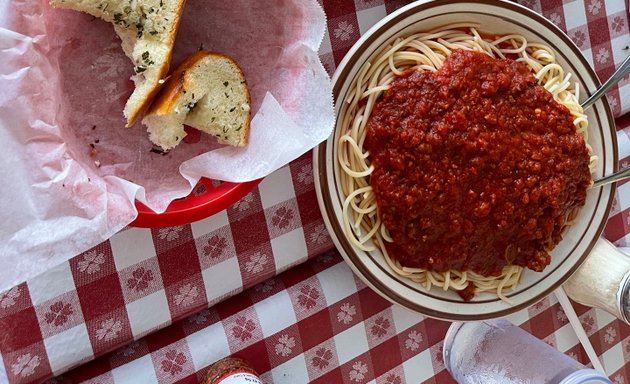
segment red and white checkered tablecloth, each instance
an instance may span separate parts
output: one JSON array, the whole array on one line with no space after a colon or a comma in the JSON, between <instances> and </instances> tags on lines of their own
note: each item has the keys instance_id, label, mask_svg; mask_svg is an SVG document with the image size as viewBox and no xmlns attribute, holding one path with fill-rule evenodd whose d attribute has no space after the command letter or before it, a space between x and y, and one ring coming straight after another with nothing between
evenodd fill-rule
<instances>
[{"instance_id":1,"label":"red and white checkered tablecloth","mask_svg":"<svg viewBox=\"0 0 630 384\"><path fill-rule=\"evenodd\" d=\"M293 383L313 381L361 383L450 382L438 355L447 323L429 319L388 304L357 280L334 252L316 204L310 153L267 177L258 188L230 208L210 218L185 226L152 230L129 228L90 250L29 281L0 294L0 382L36 382L61 374L54 382L194 382L209 364L221 357L236 353L247 357L268 382ZM569 33L599 74L605 80L630 52L627 4L622 0L523 0L523 4L545 15ZM408 0L319 0L328 15L328 32L320 49L321 58L330 73L362 32ZM581 319L610 376L618 382L630 381L630 328L601 311L578 307ZM552 296L513 316L512 320L553 345L585 362L586 358L562 310ZM622 114L630 110L630 77L626 77L609 95L610 104L616 112L621 165L630 165L630 114ZM630 183L621 183L605 236L621 246L630 246Z\"/></svg>"},{"instance_id":2,"label":"red and white checkered tablecloth","mask_svg":"<svg viewBox=\"0 0 630 384\"><path fill-rule=\"evenodd\" d=\"M264 282L245 292L84 365L48 383L70 383L81 382L107 384L112 383L197 383L214 361L229 355L246 358L261 375L264 382L277 384L314 383L364 383L391 384L414 383L453 383L443 364L441 352L443 338L450 323L427 318L389 303L363 284L351 271L336 252L329 252ZM578 314L609 376L617 383L630 381L630 327L602 311L576 306ZM541 339L585 364L590 364L564 312L553 295L531 307L508 318Z\"/></svg>"}]
</instances>

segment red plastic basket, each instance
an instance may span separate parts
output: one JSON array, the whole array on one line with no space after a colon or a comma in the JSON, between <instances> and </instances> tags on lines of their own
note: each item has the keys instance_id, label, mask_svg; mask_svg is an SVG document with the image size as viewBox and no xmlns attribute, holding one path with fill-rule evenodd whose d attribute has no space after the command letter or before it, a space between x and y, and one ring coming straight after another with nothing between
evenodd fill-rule
<instances>
[{"instance_id":1,"label":"red plastic basket","mask_svg":"<svg viewBox=\"0 0 630 384\"><path fill-rule=\"evenodd\" d=\"M233 183L225 182L217 186L213 185L211 180L202 178L191 194L184 198L173 201L167 208L165 212L161 214L156 213L140 202L136 202L136 206L138 210L138 217L130 225L136 227L153 228L173 226L186 224L203 219L229 207L243 197L259 184L262 179L252 181L243 183Z\"/></svg>"}]
</instances>

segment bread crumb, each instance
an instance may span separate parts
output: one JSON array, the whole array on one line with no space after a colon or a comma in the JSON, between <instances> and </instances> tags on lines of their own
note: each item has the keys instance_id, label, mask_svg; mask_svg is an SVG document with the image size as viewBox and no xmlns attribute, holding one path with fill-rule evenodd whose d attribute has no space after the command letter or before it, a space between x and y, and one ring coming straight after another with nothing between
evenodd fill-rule
<instances>
[{"instance_id":1,"label":"bread crumb","mask_svg":"<svg viewBox=\"0 0 630 384\"><path fill-rule=\"evenodd\" d=\"M153 146L150 151L152 153L154 153L162 155L167 155L169 151L166 151L161 148L162 147L157 146Z\"/></svg>"}]
</instances>

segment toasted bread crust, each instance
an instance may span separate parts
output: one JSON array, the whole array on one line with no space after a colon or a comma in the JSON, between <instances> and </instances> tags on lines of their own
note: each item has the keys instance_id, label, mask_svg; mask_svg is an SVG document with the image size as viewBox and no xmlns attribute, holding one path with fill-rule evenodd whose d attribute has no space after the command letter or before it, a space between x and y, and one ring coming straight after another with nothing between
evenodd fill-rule
<instances>
[{"instance_id":1,"label":"toasted bread crust","mask_svg":"<svg viewBox=\"0 0 630 384\"><path fill-rule=\"evenodd\" d=\"M207 56L207 52L200 51L187 57L178 67L166 80L159 90L159 92L148 109L147 114L165 115L173 112L175 106L178 98L186 88L187 83L186 72L194 67L195 64Z\"/></svg>"},{"instance_id":2,"label":"toasted bread crust","mask_svg":"<svg viewBox=\"0 0 630 384\"><path fill-rule=\"evenodd\" d=\"M130 100L125 107L126 127L131 127L152 102L153 99L159 91L161 87L160 80L164 78L168 73L174 43L176 38L185 4L185 0L168 0L170 4L175 5L173 24L169 30L164 33L162 41L166 48L166 54L164 58L156 63L155 79L153 75L148 85L150 89L139 95L140 97L135 103L129 106ZM87 13L113 24L115 29L123 43L123 49L133 62L129 48L125 50L125 44L135 44L136 40L128 36L122 36L120 32L132 30L129 25L120 22L120 19L116 19L116 14L112 12L112 7L120 6L120 1L112 0L104 0L97 6L92 2L80 0L49 0L51 6L58 8L69 9ZM112 5L106 13L105 9L108 4Z\"/></svg>"},{"instance_id":3,"label":"toasted bread crust","mask_svg":"<svg viewBox=\"0 0 630 384\"><path fill-rule=\"evenodd\" d=\"M147 111L146 116L165 116L176 113L176 109L186 89L190 89L192 80L188 75L191 70L204 59L211 58L224 59L237 68L241 83L247 84L241 68L236 61L227 55L219 53L202 51L198 51L185 59L169 77L163 85L160 91ZM242 131L242 137L237 146L245 146L248 142L250 128L251 114L251 110L247 110L247 119L243 122ZM245 92L244 96L246 100L247 106L251 105L251 95L245 85Z\"/></svg>"},{"instance_id":4,"label":"toasted bread crust","mask_svg":"<svg viewBox=\"0 0 630 384\"><path fill-rule=\"evenodd\" d=\"M177 12L178 17L176 22L169 34L169 37L167 41L170 48L165 61L160 66L158 79L164 79L168 74L170 67L170 62L172 58L172 52L175 40L178 33L182 15L186 0L178 0L179 2ZM131 112L127 119L126 127L128 128L132 126L141 115L149 108L152 103L154 98L160 90L162 85L158 82L156 85L143 101L144 102Z\"/></svg>"}]
</instances>

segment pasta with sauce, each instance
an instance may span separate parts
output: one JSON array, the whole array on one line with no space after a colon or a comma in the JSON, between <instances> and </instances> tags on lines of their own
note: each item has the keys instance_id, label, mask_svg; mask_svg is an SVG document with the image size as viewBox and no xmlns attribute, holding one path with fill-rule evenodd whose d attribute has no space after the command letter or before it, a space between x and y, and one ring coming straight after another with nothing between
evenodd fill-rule
<instances>
[{"instance_id":1,"label":"pasta with sauce","mask_svg":"<svg viewBox=\"0 0 630 384\"><path fill-rule=\"evenodd\" d=\"M519 281L524 266L511 264L511 260L497 273L487 274L466 270L405 266L396 255L391 255L387 248L392 246L394 241L382 219L374 187L374 168L373 159L366 147L379 140L368 138L368 127L374 126L371 119L376 104L381 110L383 94L395 85L400 88L400 78L408 76L412 72L439 72L448 57L455 51L476 51L498 59L510 58L527 66L539 84L552 95L555 101L568 109L576 133L582 137L586 147L589 178L597 160L587 142L587 130L588 122L579 103L579 86L571 84L570 77L556 61L553 51L544 45L528 42L523 36L514 34L498 37L488 37L479 33L477 25L463 24L454 24L426 33L420 33L397 39L380 50L371 62L361 68L342 105L340 113L342 133L337 145L343 207L344 231L355 246L364 251L380 251L394 272L421 284L428 290L434 286L446 290L451 289L462 293L474 286L474 292L491 292L508 302L505 292L515 287ZM570 208L558 227L565 228L577 214L577 209ZM515 250L508 246L503 257L513 259Z\"/></svg>"}]
</instances>

